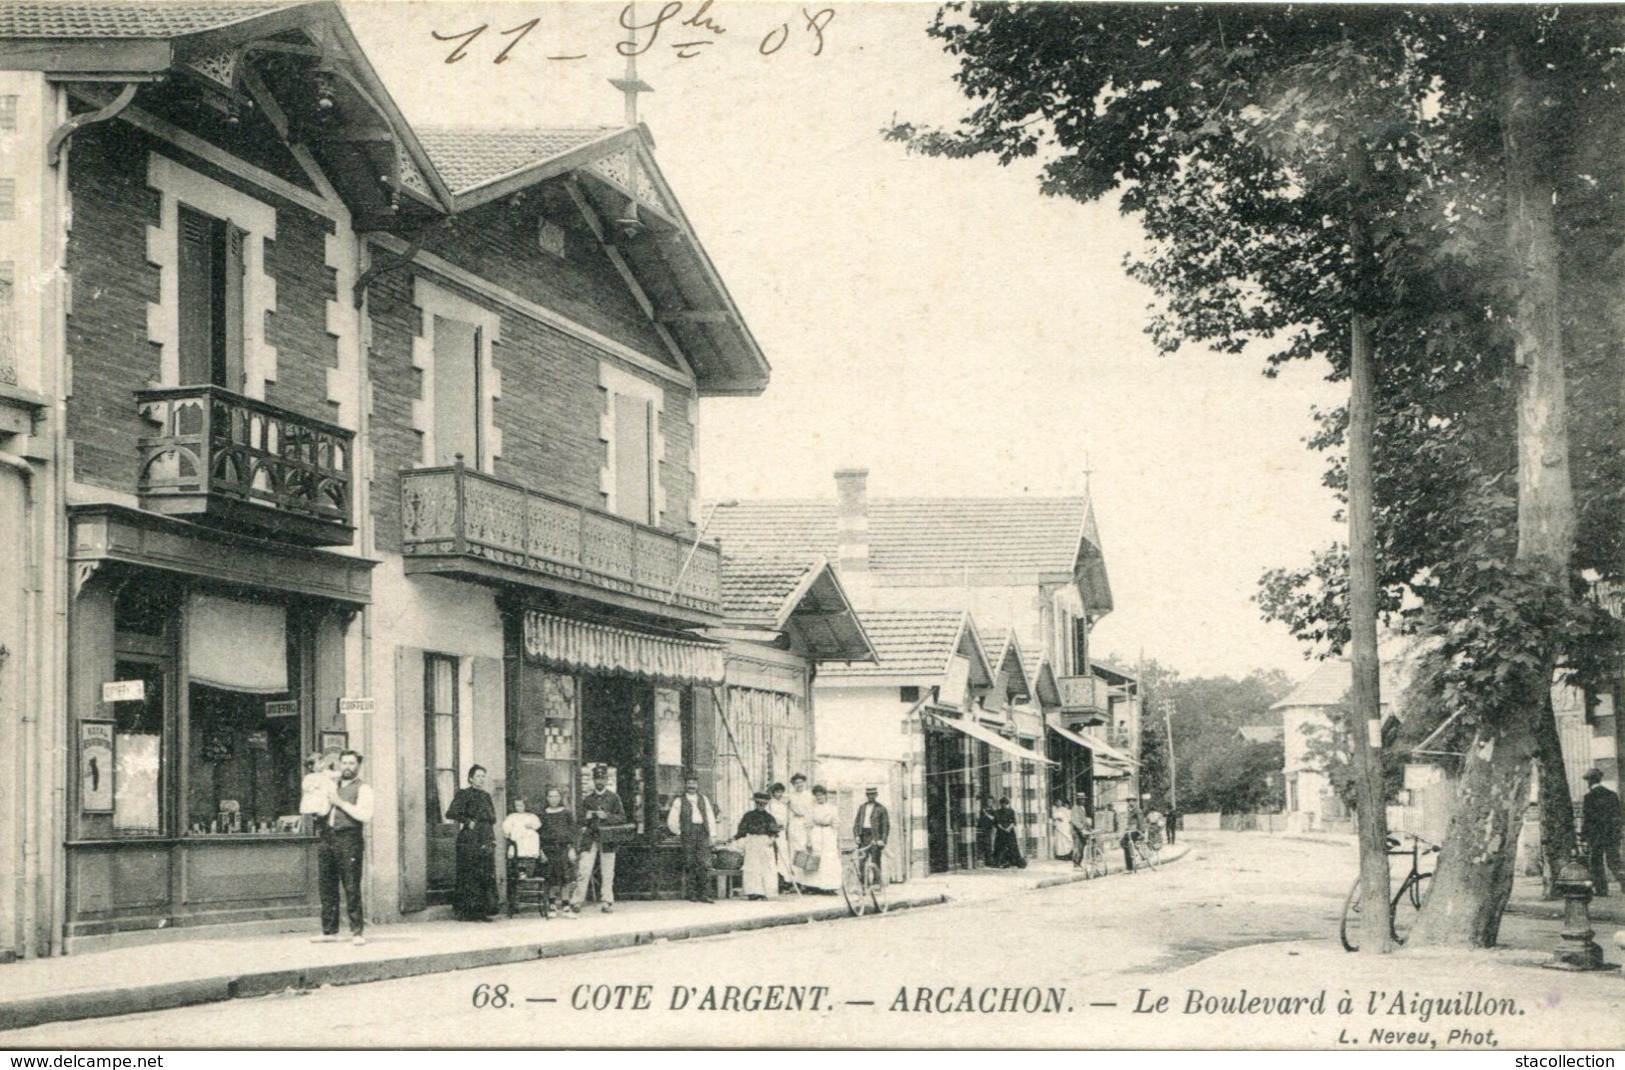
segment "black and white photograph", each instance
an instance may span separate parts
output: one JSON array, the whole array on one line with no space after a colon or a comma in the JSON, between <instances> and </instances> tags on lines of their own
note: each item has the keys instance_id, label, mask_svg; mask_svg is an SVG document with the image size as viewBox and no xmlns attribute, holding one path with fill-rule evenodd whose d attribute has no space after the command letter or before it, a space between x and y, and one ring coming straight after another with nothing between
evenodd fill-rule
<instances>
[{"instance_id":1,"label":"black and white photograph","mask_svg":"<svg viewBox=\"0 0 1625 1070\"><path fill-rule=\"evenodd\" d=\"M1624 718L1625 628L1625 8L1610 4L942 3L857 0L0 0L0 1049L63 1059L75 1053L597 1049L1328 1051L1375 1061L1452 1051L1519 1066L1607 1068L1625 1044Z\"/></svg>"}]
</instances>

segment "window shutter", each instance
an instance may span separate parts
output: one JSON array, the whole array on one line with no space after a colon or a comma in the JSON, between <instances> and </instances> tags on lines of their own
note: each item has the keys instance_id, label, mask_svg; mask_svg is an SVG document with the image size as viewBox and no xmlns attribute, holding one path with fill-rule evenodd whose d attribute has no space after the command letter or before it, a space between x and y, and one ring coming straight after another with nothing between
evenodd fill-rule
<instances>
[{"instance_id":1,"label":"window shutter","mask_svg":"<svg viewBox=\"0 0 1625 1070\"><path fill-rule=\"evenodd\" d=\"M215 383L235 392L242 392L246 385L243 359L244 339L244 319L243 296L245 268L244 259L245 231L228 221L220 225L223 231L222 298L222 348Z\"/></svg>"},{"instance_id":2,"label":"window shutter","mask_svg":"<svg viewBox=\"0 0 1625 1070\"><path fill-rule=\"evenodd\" d=\"M212 220L183 207L179 210L178 225L179 375L182 386L211 383L213 342Z\"/></svg>"}]
</instances>

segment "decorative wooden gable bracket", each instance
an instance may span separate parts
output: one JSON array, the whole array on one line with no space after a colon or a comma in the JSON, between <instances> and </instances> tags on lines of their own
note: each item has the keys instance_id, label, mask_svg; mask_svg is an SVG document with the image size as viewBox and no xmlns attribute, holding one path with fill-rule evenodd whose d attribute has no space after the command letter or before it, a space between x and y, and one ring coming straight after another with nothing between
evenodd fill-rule
<instances>
[{"instance_id":1,"label":"decorative wooden gable bracket","mask_svg":"<svg viewBox=\"0 0 1625 1070\"><path fill-rule=\"evenodd\" d=\"M47 145L47 160L49 165L54 166L59 163L62 148L73 134L87 126L112 119L131 104L140 84L137 80L126 83L116 98L96 111L79 114L66 121L54 132Z\"/></svg>"},{"instance_id":2,"label":"decorative wooden gable bracket","mask_svg":"<svg viewBox=\"0 0 1625 1070\"><path fill-rule=\"evenodd\" d=\"M578 178L573 174L566 182L566 187L572 200L646 317L650 322L679 367L691 379L695 378L691 365L674 337L667 328L616 245L611 241L603 221L585 193L581 190Z\"/></svg>"}]
</instances>

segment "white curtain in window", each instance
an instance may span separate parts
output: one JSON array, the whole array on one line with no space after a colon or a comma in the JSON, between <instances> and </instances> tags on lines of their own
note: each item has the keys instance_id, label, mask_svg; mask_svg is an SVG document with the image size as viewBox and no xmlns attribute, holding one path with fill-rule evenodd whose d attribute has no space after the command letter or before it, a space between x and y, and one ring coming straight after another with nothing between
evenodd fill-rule
<instances>
[{"instance_id":1,"label":"white curtain in window","mask_svg":"<svg viewBox=\"0 0 1625 1070\"><path fill-rule=\"evenodd\" d=\"M189 600L187 614L188 674L193 682L233 691L267 694L287 692L286 610L283 606L259 604L195 593Z\"/></svg>"}]
</instances>

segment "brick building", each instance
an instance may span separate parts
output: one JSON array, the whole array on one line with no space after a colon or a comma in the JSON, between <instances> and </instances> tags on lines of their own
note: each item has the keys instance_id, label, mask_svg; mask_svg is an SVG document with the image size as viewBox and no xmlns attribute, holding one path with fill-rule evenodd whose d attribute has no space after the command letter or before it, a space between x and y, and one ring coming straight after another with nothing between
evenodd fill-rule
<instances>
[{"instance_id":1,"label":"brick building","mask_svg":"<svg viewBox=\"0 0 1625 1070\"><path fill-rule=\"evenodd\" d=\"M622 897L673 893L678 858L661 833L660 809L692 767L711 788L724 644L702 632L722 621L718 552L697 531L695 437L700 397L760 393L770 369L655 162L647 129L413 129L398 111L333 3L0 3L0 535L24 551L0 565L0 749L14 764L0 783L0 956L40 954L209 923L302 927L315 909L314 840L296 812L301 758L322 747L359 749L380 803L367 838L365 898L373 918L412 916L447 899L454 831L442 811L470 763L487 766L497 809L556 785L572 796L586 764L609 763L639 830L617 877Z\"/></svg>"}]
</instances>

